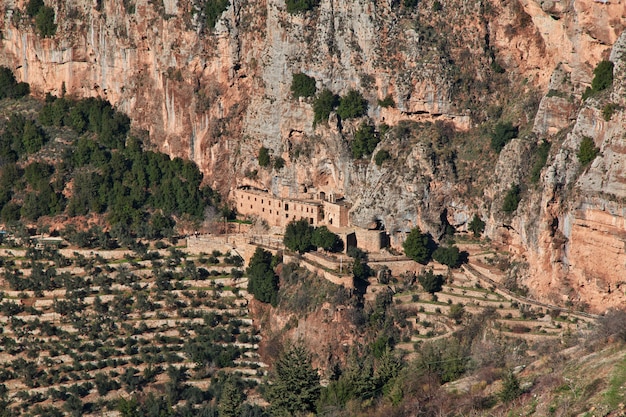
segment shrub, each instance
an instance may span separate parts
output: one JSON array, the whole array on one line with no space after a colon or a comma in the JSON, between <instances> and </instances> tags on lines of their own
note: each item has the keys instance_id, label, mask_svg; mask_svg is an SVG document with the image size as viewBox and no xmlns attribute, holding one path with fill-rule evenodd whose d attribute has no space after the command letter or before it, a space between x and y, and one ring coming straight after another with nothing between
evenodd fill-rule
<instances>
[{"instance_id":1,"label":"shrub","mask_svg":"<svg viewBox=\"0 0 626 417\"><path fill-rule=\"evenodd\" d=\"M458 303L451 306L449 312L448 316L452 319L458 324L461 320L465 314L465 310L462 304Z\"/></svg>"},{"instance_id":2,"label":"shrub","mask_svg":"<svg viewBox=\"0 0 626 417\"><path fill-rule=\"evenodd\" d=\"M355 133L354 138L351 144L351 149L353 158L358 159L371 154L376 147L380 140L379 136L375 131L373 126L363 122Z\"/></svg>"},{"instance_id":3,"label":"shrub","mask_svg":"<svg viewBox=\"0 0 626 417\"><path fill-rule=\"evenodd\" d=\"M259 151L258 158L258 162L261 167L268 167L270 163L270 160L269 149L262 146Z\"/></svg>"},{"instance_id":4,"label":"shrub","mask_svg":"<svg viewBox=\"0 0 626 417\"><path fill-rule=\"evenodd\" d=\"M512 401L519 397L522 393L522 389L516 376L512 372L508 372L503 381L502 388L498 395L500 399L503 403L507 403Z\"/></svg>"},{"instance_id":5,"label":"shrub","mask_svg":"<svg viewBox=\"0 0 626 417\"><path fill-rule=\"evenodd\" d=\"M315 126L317 123L322 122L327 123L329 117L331 112L335 109L339 102L339 98L328 89L324 89L317 97L314 102L313 106L314 114L314 118L313 125Z\"/></svg>"},{"instance_id":6,"label":"shrub","mask_svg":"<svg viewBox=\"0 0 626 417\"><path fill-rule=\"evenodd\" d=\"M319 4L319 0L286 0L287 11L292 14L296 14L305 12L313 9Z\"/></svg>"},{"instance_id":7,"label":"shrub","mask_svg":"<svg viewBox=\"0 0 626 417\"><path fill-rule=\"evenodd\" d=\"M40 9L35 18L35 23L40 35L43 37L52 37L56 32L57 26L54 22L55 17L55 13L53 8L46 6L40 7Z\"/></svg>"},{"instance_id":8,"label":"shrub","mask_svg":"<svg viewBox=\"0 0 626 417\"><path fill-rule=\"evenodd\" d=\"M498 153L504 148L507 143L518 135L518 128L512 125L512 123L508 122L503 123L499 122L495 126L493 131L491 135L491 146L494 151Z\"/></svg>"},{"instance_id":9,"label":"shrub","mask_svg":"<svg viewBox=\"0 0 626 417\"><path fill-rule=\"evenodd\" d=\"M204 14L205 18L205 23L208 28L213 29L222 13L228 8L230 4L228 0L205 0L203 7Z\"/></svg>"},{"instance_id":10,"label":"shrub","mask_svg":"<svg viewBox=\"0 0 626 417\"><path fill-rule=\"evenodd\" d=\"M274 169L277 170L281 170L285 165L285 161L282 157L278 156L280 157L276 157L274 161Z\"/></svg>"},{"instance_id":11,"label":"shrub","mask_svg":"<svg viewBox=\"0 0 626 417\"><path fill-rule=\"evenodd\" d=\"M316 82L314 77L310 77L303 73L294 73L292 79L291 90L294 98L303 97L313 97L316 92Z\"/></svg>"},{"instance_id":12,"label":"shrub","mask_svg":"<svg viewBox=\"0 0 626 417\"><path fill-rule=\"evenodd\" d=\"M433 270L431 269L418 275L418 281L425 291L431 294L441 291L444 281L444 277L439 274L434 274Z\"/></svg>"},{"instance_id":13,"label":"shrub","mask_svg":"<svg viewBox=\"0 0 626 417\"><path fill-rule=\"evenodd\" d=\"M587 165L593 161L599 153L599 148L596 147L594 142L592 138L585 136L582 140L579 147L577 154L579 161L583 167Z\"/></svg>"},{"instance_id":14,"label":"shrub","mask_svg":"<svg viewBox=\"0 0 626 417\"><path fill-rule=\"evenodd\" d=\"M372 272L371 268L365 262L360 260L357 257L354 261L352 266L353 276L355 280L367 281L370 275L371 277Z\"/></svg>"},{"instance_id":15,"label":"shrub","mask_svg":"<svg viewBox=\"0 0 626 417\"><path fill-rule=\"evenodd\" d=\"M377 166L382 166L383 163L388 160L391 159L391 155L388 151L383 149L383 150L378 151L375 156L375 162Z\"/></svg>"},{"instance_id":16,"label":"shrub","mask_svg":"<svg viewBox=\"0 0 626 417\"><path fill-rule=\"evenodd\" d=\"M594 92L598 92L606 89L612 85L613 81L613 73L614 65L612 61L602 60L593 71L594 77L592 81L591 87Z\"/></svg>"},{"instance_id":17,"label":"shrub","mask_svg":"<svg viewBox=\"0 0 626 417\"><path fill-rule=\"evenodd\" d=\"M394 107L395 107L395 102L391 94L389 94L382 100L379 99L378 101L378 105L385 108Z\"/></svg>"},{"instance_id":18,"label":"shrub","mask_svg":"<svg viewBox=\"0 0 626 417\"><path fill-rule=\"evenodd\" d=\"M476 213L473 218L468 225L468 230L472 232L473 232L474 237L480 237L483 232L484 232L485 227L485 223Z\"/></svg>"},{"instance_id":19,"label":"shrub","mask_svg":"<svg viewBox=\"0 0 626 417\"><path fill-rule=\"evenodd\" d=\"M619 108L618 104L612 103L608 103L603 107L602 112L603 117L605 121L610 121L615 110Z\"/></svg>"},{"instance_id":20,"label":"shrub","mask_svg":"<svg viewBox=\"0 0 626 417\"><path fill-rule=\"evenodd\" d=\"M518 184L512 184L506 195L504 199L502 210L506 213L510 213L514 212L517 208L521 199L521 190Z\"/></svg>"},{"instance_id":21,"label":"shrub","mask_svg":"<svg viewBox=\"0 0 626 417\"><path fill-rule=\"evenodd\" d=\"M348 91L348 93L340 99L338 108L337 109L337 113L343 120L347 119L359 117L365 115L367 111L367 101L363 97L361 93L353 89Z\"/></svg>"},{"instance_id":22,"label":"shrub","mask_svg":"<svg viewBox=\"0 0 626 417\"><path fill-rule=\"evenodd\" d=\"M532 183L537 183L539 180L541 171L543 167L544 167L548 157L551 143L547 141L543 141L537 148L535 155L534 161L533 165L531 169L531 175L530 179Z\"/></svg>"},{"instance_id":23,"label":"shrub","mask_svg":"<svg viewBox=\"0 0 626 417\"><path fill-rule=\"evenodd\" d=\"M582 96L582 100L585 100L596 93L604 90L611 86L613 82L613 72L614 64L610 61L605 61L600 62L593 71L594 75L591 86L586 89Z\"/></svg>"}]
</instances>

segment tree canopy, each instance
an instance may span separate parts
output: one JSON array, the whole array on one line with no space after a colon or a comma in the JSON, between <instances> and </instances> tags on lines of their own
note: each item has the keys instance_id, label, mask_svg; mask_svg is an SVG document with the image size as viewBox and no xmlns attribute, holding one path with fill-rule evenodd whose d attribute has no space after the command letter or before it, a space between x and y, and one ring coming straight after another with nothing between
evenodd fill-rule
<instances>
[{"instance_id":1,"label":"tree canopy","mask_svg":"<svg viewBox=\"0 0 626 417\"><path fill-rule=\"evenodd\" d=\"M339 102L338 96L334 94L328 89L323 89L318 95L315 100L313 104L314 115L314 119L313 124L314 126L321 122L323 123L327 123L331 112L335 109Z\"/></svg>"},{"instance_id":2,"label":"tree canopy","mask_svg":"<svg viewBox=\"0 0 626 417\"><path fill-rule=\"evenodd\" d=\"M313 249L313 245L312 240L314 228L309 223L306 219L301 219L292 221L287 225L283 241L286 247L291 250L296 252L303 253L309 250Z\"/></svg>"},{"instance_id":3,"label":"tree canopy","mask_svg":"<svg viewBox=\"0 0 626 417\"><path fill-rule=\"evenodd\" d=\"M288 348L278 359L275 364L273 383L269 389L268 397L273 416L292 416L304 413L311 413L315 411L315 407L320 395L320 378L316 370L312 367L310 355L304 346L299 343Z\"/></svg>"},{"instance_id":4,"label":"tree canopy","mask_svg":"<svg viewBox=\"0 0 626 417\"><path fill-rule=\"evenodd\" d=\"M353 89L348 91L348 93L340 99L339 104L337 110L337 114L343 119L348 119L363 116L367 113L368 105L367 101L363 97L359 91Z\"/></svg>"},{"instance_id":5,"label":"tree canopy","mask_svg":"<svg viewBox=\"0 0 626 417\"><path fill-rule=\"evenodd\" d=\"M330 252L339 252L343 250L343 242L338 235L332 232L325 226L322 226L314 229L311 240L312 245Z\"/></svg>"},{"instance_id":6,"label":"tree canopy","mask_svg":"<svg viewBox=\"0 0 626 417\"><path fill-rule=\"evenodd\" d=\"M430 234L428 233L423 234L418 226L417 228L412 229L403 244L403 246L406 256L421 264L426 264L431 260L432 254L436 246Z\"/></svg>"},{"instance_id":7,"label":"tree canopy","mask_svg":"<svg viewBox=\"0 0 626 417\"><path fill-rule=\"evenodd\" d=\"M426 292L433 294L442 290L442 288L444 281L444 277L439 274L435 274L432 269L430 269L418 275L418 280L420 284Z\"/></svg>"},{"instance_id":8,"label":"tree canopy","mask_svg":"<svg viewBox=\"0 0 626 417\"><path fill-rule=\"evenodd\" d=\"M303 73L294 73L292 79L291 90L294 98L303 97L313 97L316 92L316 81L314 77L310 77Z\"/></svg>"},{"instance_id":9,"label":"tree canopy","mask_svg":"<svg viewBox=\"0 0 626 417\"><path fill-rule=\"evenodd\" d=\"M491 146L494 151L498 153L503 149L508 142L517 137L518 133L518 127L513 126L511 122L504 122L506 123L499 122L495 126L491 135Z\"/></svg>"},{"instance_id":10,"label":"tree canopy","mask_svg":"<svg viewBox=\"0 0 626 417\"><path fill-rule=\"evenodd\" d=\"M278 277L274 272L272 265L272 253L259 247L258 246L255 252L251 259L246 272L248 276L248 291L255 296L255 298L262 302L269 303L276 307L278 300Z\"/></svg>"}]
</instances>

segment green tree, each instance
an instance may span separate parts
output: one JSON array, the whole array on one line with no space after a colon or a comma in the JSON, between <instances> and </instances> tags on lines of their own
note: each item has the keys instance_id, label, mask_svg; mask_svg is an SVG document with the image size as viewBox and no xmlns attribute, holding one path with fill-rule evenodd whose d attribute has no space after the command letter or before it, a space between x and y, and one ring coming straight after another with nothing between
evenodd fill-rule
<instances>
[{"instance_id":1,"label":"green tree","mask_svg":"<svg viewBox=\"0 0 626 417\"><path fill-rule=\"evenodd\" d=\"M344 120L352 118L361 117L367 113L368 103L363 97L361 93L351 88L345 96L341 97L337 110L337 114Z\"/></svg>"},{"instance_id":2,"label":"green tree","mask_svg":"<svg viewBox=\"0 0 626 417\"><path fill-rule=\"evenodd\" d=\"M270 160L269 149L263 146L259 149L258 162L261 167L268 167L270 163Z\"/></svg>"},{"instance_id":3,"label":"green tree","mask_svg":"<svg viewBox=\"0 0 626 417\"><path fill-rule=\"evenodd\" d=\"M371 275L371 268L365 262L358 258L355 258L352 267L353 276L355 280L366 281Z\"/></svg>"},{"instance_id":4,"label":"green tree","mask_svg":"<svg viewBox=\"0 0 626 417\"><path fill-rule=\"evenodd\" d=\"M42 0L30 0L27 5L26 8L27 15L31 17L31 18L36 16L44 5L44 1Z\"/></svg>"},{"instance_id":5,"label":"green tree","mask_svg":"<svg viewBox=\"0 0 626 417\"><path fill-rule=\"evenodd\" d=\"M443 276L439 274L435 274L432 269L427 270L418 275L418 281L425 291L431 294L441 291L444 281L445 281Z\"/></svg>"},{"instance_id":6,"label":"green tree","mask_svg":"<svg viewBox=\"0 0 626 417\"><path fill-rule=\"evenodd\" d=\"M366 123L362 123L355 133L354 138L351 144L351 149L353 158L358 159L364 156L368 156L373 152L380 140L379 136L372 125Z\"/></svg>"},{"instance_id":7,"label":"green tree","mask_svg":"<svg viewBox=\"0 0 626 417\"><path fill-rule=\"evenodd\" d=\"M591 87L594 92L602 91L610 87L613 83L613 73L614 65L612 61L604 60L599 62L593 72L594 76L592 82Z\"/></svg>"},{"instance_id":8,"label":"green tree","mask_svg":"<svg viewBox=\"0 0 626 417\"><path fill-rule=\"evenodd\" d=\"M291 90L294 98L303 97L313 97L316 92L316 81L314 77L310 77L303 73L294 73L292 79Z\"/></svg>"},{"instance_id":9,"label":"green tree","mask_svg":"<svg viewBox=\"0 0 626 417\"><path fill-rule=\"evenodd\" d=\"M310 225L306 219L302 219L298 220L293 220L287 225L283 241L284 245L289 249L296 252L303 253L312 249L313 249L312 239L314 227Z\"/></svg>"},{"instance_id":10,"label":"green tree","mask_svg":"<svg viewBox=\"0 0 626 417\"><path fill-rule=\"evenodd\" d=\"M339 102L339 98L328 89L323 89L320 93L316 98L313 104L314 115L314 119L313 124L314 126L321 122L327 123L330 114L337 106Z\"/></svg>"},{"instance_id":11,"label":"green tree","mask_svg":"<svg viewBox=\"0 0 626 417\"><path fill-rule=\"evenodd\" d=\"M577 154L579 161L583 167L587 165L593 161L598 155L600 150L596 147L594 142L591 137L585 136L582 140L579 147Z\"/></svg>"},{"instance_id":12,"label":"green tree","mask_svg":"<svg viewBox=\"0 0 626 417\"><path fill-rule=\"evenodd\" d=\"M380 167L386 161L392 158L390 154L387 150L383 149L378 151L375 156L375 161L376 165Z\"/></svg>"},{"instance_id":13,"label":"green tree","mask_svg":"<svg viewBox=\"0 0 626 417\"><path fill-rule=\"evenodd\" d=\"M462 261L461 254L458 247L454 246L444 247L440 246L433 252L432 256L434 260L451 268L456 268L460 266Z\"/></svg>"},{"instance_id":14,"label":"green tree","mask_svg":"<svg viewBox=\"0 0 626 417\"><path fill-rule=\"evenodd\" d=\"M332 232L325 226L322 226L317 228L313 231L311 241L312 245L323 249L332 252L339 252L343 250L343 242L338 235Z\"/></svg>"},{"instance_id":15,"label":"green tree","mask_svg":"<svg viewBox=\"0 0 626 417\"><path fill-rule=\"evenodd\" d=\"M273 384L269 387L268 397L273 416L294 416L314 412L316 403L320 394L320 379L316 370L312 367L310 355L304 346L298 344L288 348L276 361L273 376Z\"/></svg>"},{"instance_id":16,"label":"green tree","mask_svg":"<svg viewBox=\"0 0 626 417\"><path fill-rule=\"evenodd\" d=\"M468 225L468 230L472 232L475 238L476 237L480 237L484 231L485 229L485 223L476 213Z\"/></svg>"},{"instance_id":17,"label":"green tree","mask_svg":"<svg viewBox=\"0 0 626 417\"><path fill-rule=\"evenodd\" d=\"M499 122L495 126L493 131L491 135L491 147L495 152L499 153L505 146L509 142L518 135L518 127L513 126L511 122L504 122L506 123Z\"/></svg>"},{"instance_id":18,"label":"green tree","mask_svg":"<svg viewBox=\"0 0 626 417\"><path fill-rule=\"evenodd\" d=\"M426 264L431 260L432 254L435 248L435 244L430 234L428 233L423 234L418 226L417 228L412 229L403 244L403 246L406 256L421 264Z\"/></svg>"},{"instance_id":19,"label":"green tree","mask_svg":"<svg viewBox=\"0 0 626 417\"><path fill-rule=\"evenodd\" d=\"M28 120L24 125L24 131L22 139L23 145L26 153L31 154L37 152L43 145L47 140L46 136L44 131L32 121Z\"/></svg>"},{"instance_id":20,"label":"green tree","mask_svg":"<svg viewBox=\"0 0 626 417\"><path fill-rule=\"evenodd\" d=\"M13 73L9 68L0 65L0 99L9 98L17 98L22 97L30 93L30 88L28 83L17 83L17 82Z\"/></svg>"},{"instance_id":21,"label":"green tree","mask_svg":"<svg viewBox=\"0 0 626 417\"><path fill-rule=\"evenodd\" d=\"M389 94L382 100L379 99L378 102L379 106L386 108L391 107L391 108L395 107L395 101L393 100L393 96L390 94Z\"/></svg>"},{"instance_id":22,"label":"green tree","mask_svg":"<svg viewBox=\"0 0 626 417\"><path fill-rule=\"evenodd\" d=\"M462 321L461 320L465 314L465 310L462 304L458 303L451 306L449 312L448 316L452 319L458 324Z\"/></svg>"},{"instance_id":23,"label":"green tree","mask_svg":"<svg viewBox=\"0 0 626 417\"><path fill-rule=\"evenodd\" d=\"M505 213L511 213L515 211L518 207L519 203L521 200L521 190L518 184L512 184L510 188L505 196L503 204L502 209Z\"/></svg>"},{"instance_id":24,"label":"green tree","mask_svg":"<svg viewBox=\"0 0 626 417\"><path fill-rule=\"evenodd\" d=\"M231 376L226 380L222 389L218 406L219 417L236 417L240 416L240 410L245 398L242 388L237 380Z\"/></svg>"},{"instance_id":25,"label":"green tree","mask_svg":"<svg viewBox=\"0 0 626 417\"><path fill-rule=\"evenodd\" d=\"M230 3L228 0L204 0L204 4L203 8L205 20L206 27L212 30L215 26L220 17L225 10L229 7Z\"/></svg>"},{"instance_id":26,"label":"green tree","mask_svg":"<svg viewBox=\"0 0 626 417\"><path fill-rule=\"evenodd\" d=\"M286 0L287 11L291 14L296 14L305 12L313 9L318 6L320 0Z\"/></svg>"},{"instance_id":27,"label":"green tree","mask_svg":"<svg viewBox=\"0 0 626 417\"><path fill-rule=\"evenodd\" d=\"M508 372L503 379L503 383L501 391L498 394L498 396L502 402L507 403L512 401L519 397L523 392L520 386L519 381L513 372Z\"/></svg>"},{"instance_id":28,"label":"green tree","mask_svg":"<svg viewBox=\"0 0 626 417\"><path fill-rule=\"evenodd\" d=\"M278 278L271 267L272 261L272 256L271 252L263 250L262 248L258 247L250 261L248 268L246 270L248 277L248 291L256 297L259 301L272 304L273 306L277 305L278 297Z\"/></svg>"},{"instance_id":29,"label":"green tree","mask_svg":"<svg viewBox=\"0 0 626 417\"><path fill-rule=\"evenodd\" d=\"M57 26L54 22L55 18L55 13L53 7L44 6L40 8L40 9L35 18L35 23L40 35L43 37L52 37L56 32Z\"/></svg>"}]
</instances>

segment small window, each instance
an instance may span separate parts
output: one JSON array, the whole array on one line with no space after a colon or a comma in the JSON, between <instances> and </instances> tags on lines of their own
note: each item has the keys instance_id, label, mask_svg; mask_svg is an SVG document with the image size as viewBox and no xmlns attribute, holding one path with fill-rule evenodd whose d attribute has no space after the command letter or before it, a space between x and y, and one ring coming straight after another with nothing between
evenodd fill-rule
<instances>
[{"instance_id":1,"label":"small window","mask_svg":"<svg viewBox=\"0 0 626 417\"><path fill-rule=\"evenodd\" d=\"M240 207L243 207L243 203L240 203Z\"/></svg>"},{"instance_id":2,"label":"small window","mask_svg":"<svg viewBox=\"0 0 626 417\"><path fill-rule=\"evenodd\" d=\"M289 206L286 202L284 206L285 211L288 211L289 210Z\"/></svg>"},{"instance_id":3,"label":"small window","mask_svg":"<svg viewBox=\"0 0 626 417\"><path fill-rule=\"evenodd\" d=\"M257 198L255 196L254 201L257 201Z\"/></svg>"},{"instance_id":4,"label":"small window","mask_svg":"<svg viewBox=\"0 0 626 417\"><path fill-rule=\"evenodd\" d=\"M247 199L250 200L250 196L248 196Z\"/></svg>"},{"instance_id":5,"label":"small window","mask_svg":"<svg viewBox=\"0 0 626 417\"><path fill-rule=\"evenodd\" d=\"M263 207L262 210L263 213L265 211Z\"/></svg>"},{"instance_id":6,"label":"small window","mask_svg":"<svg viewBox=\"0 0 626 417\"><path fill-rule=\"evenodd\" d=\"M254 208L252 207L254 206L250 205L250 209Z\"/></svg>"},{"instance_id":7,"label":"small window","mask_svg":"<svg viewBox=\"0 0 626 417\"><path fill-rule=\"evenodd\" d=\"M288 214L285 214L285 218L288 218Z\"/></svg>"},{"instance_id":8,"label":"small window","mask_svg":"<svg viewBox=\"0 0 626 417\"><path fill-rule=\"evenodd\" d=\"M279 201L278 205L279 209L281 207L281 203Z\"/></svg>"},{"instance_id":9,"label":"small window","mask_svg":"<svg viewBox=\"0 0 626 417\"><path fill-rule=\"evenodd\" d=\"M264 200L262 198L261 203L262 204L264 204Z\"/></svg>"},{"instance_id":10,"label":"small window","mask_svg":"<svg viewBox=\"0 0 626 417\"><path fill-rule=\"evenodd\" d=\"M270 208L269 213L272 214L272 210Z\"/></svg>"},{"instance_id":11,"label":"small window","mask_svg":"<svg viewBox=\"0 0 626 417\"><path fill-rule=\"evenodd\" d=\"M314 219L313 218L309 218L309 223L312 225L314 223Z\"/></svg>"}]
</instances>

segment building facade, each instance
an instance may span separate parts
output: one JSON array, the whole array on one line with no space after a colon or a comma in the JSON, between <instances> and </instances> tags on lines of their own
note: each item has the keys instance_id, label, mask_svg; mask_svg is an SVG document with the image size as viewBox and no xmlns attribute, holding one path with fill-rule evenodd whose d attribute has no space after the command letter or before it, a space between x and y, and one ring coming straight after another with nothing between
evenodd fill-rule
<instances>
[{"instance_id":1,"label":"building facade","mask_svg":"<svg viewBox=\"0 0 626 417\"><path fill-rule=\"evenodd\" d=\"M238 213L245 216L254 216L266 220L270 226L284 227L290 222L294 220L306 219L310 225L315 226L329 225L337 227L345 227L349 225L348 216L349 206L342 200L337 201L332 194L327 200L325 193L321 192L314 198L291 198L277 197L266 191L248 187L234 189L234 195Z\"/></svg>"}]
</instances>

